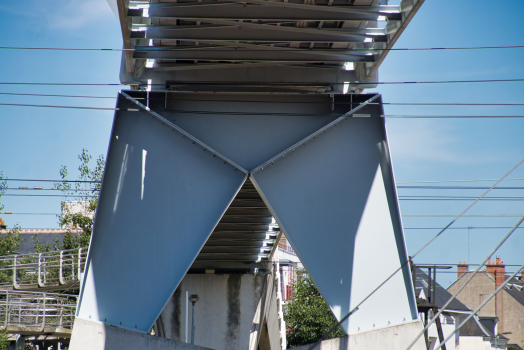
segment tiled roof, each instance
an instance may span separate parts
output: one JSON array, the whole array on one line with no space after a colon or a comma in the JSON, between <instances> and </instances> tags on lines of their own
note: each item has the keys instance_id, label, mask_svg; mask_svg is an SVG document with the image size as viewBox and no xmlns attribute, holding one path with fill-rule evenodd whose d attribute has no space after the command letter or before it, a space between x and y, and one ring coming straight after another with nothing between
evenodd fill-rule
<instances>
[{"instance_id":1,"label":"tiled roof","mask_svg":"<svg viewBox=\"0 0 524 350\"><path fill-rule=\"evenodd\" d=\"M420 269L415 267L415 286L416 294L419 295L421 289L423 290L426 297L428 294L427 284L428 278L427 274ZM440 308L453 296L449 292L436 282L435 304ZM446 310L471 311L469 308L457 299L455 298L446 308Z\"/></svg>"}]
</instances>

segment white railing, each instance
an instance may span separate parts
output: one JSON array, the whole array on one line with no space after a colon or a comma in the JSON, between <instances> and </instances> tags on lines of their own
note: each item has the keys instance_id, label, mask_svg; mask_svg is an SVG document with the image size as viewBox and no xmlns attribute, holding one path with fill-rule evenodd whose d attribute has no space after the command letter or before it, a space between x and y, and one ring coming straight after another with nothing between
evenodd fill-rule
<instances>
[{"instance_id":1,"label":"white railing","mask_svg":"<svg viewBox=\"0 0 524 350\"><path fill-rule=\"evenodd\" d=\"M76 283L79 281L81 272L83 272L87 255L88 248L78 248L69 250L55 251L41 253L0 256L0 289L12 289L22 289L27 286L50 287Z\"/></svg>"},{"instance_id":2,"label":"white railing","mask_svg":"<svg viewBox=\"0 0 524 350\"><path fill-rule=\"evenodd\" d=\"M0 328L10 331L21 332L48 332L52 329L67 333L72 329L76 310L77 296L51 293L9 291L2 291L0 294Z\"/></svg>"}]
</instances>

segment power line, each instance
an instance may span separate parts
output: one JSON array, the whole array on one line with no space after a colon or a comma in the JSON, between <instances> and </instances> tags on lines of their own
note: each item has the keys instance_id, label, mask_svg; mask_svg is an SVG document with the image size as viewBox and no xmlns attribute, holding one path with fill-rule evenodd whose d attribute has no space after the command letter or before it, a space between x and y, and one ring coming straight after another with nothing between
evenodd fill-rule
<instances>
[{"instance_id":1,"label":"power line","mask_svg":"<svg viewBox=\"0 0 524 350\"><path fill-rule=\"evenodd\" d=\"M87 195L61 195L43 194L4 194L1 196L9 196L28 197L74 197L79 198L77 197L88 198L96 198L99 196Z\"/></svg>"},{"instance_id":2,"label":"power line","mask_svg":"<svg viewBox=\"0 0 524 350\"><path fill-rule=\"evenodd\" d=\"M459 47L439 47L431 48L433 47L421 48L374 48L354 49L351 51L421 51L444 50L472 50L495 49L509 49L524 48L522 45L509 45L507 46L481 46ZM47 47L22 47L6 46L0 48L6 50L39 50L62 51L114 51L119 52L134 51L138 52L149 51L149 50L137 48L124 49L104 48L69 48ZM163 48L163 51L174 51L193 50L196 46L189 46L191 47L173 48ZM280 50L283 51L290 51L297 52L297 49L291 49L287 50ZM338 50L332 50L335 52Z\"/></svg>"},{"instance_id":3,"label":"power line","mask_svg":"<svg viewBox=\"0 0 524 350\"><path fill-rule=\"evenodd\" d=\"M426 181L422 181L402 182L395 182L398 184L406 184L425 183L437 183L458 182L481 182L494 181L498 181L498 179L467 179L465 180L446 180ZM524 178L515 178L511 179L504 179L504 181L519 181L524 180Z\"/></svg>"},{"instance_id":4,"label":"power line","mask_svg":"<svg viewBox=\"0 0 524 350\"><path fill-rule=\"evenodd\" d=\"M134 85L153 86L157 85L162 86L177 87L175 86L198 85L235 86L249 87L253 84L247 84L244 82L200 82L182 83L184 82L173 84L161 83L149 84L141 82L131 83L69 83L15 82L0 82L0 85L26 85L49 86L123 86ZM519 78L517 79L492 79L470 80L445 80L423 81L402 81L380 82L353 82L349 85L368 85L372 84L385 85L410 84L437 84L460 83L482 83L505 82L523 82L524 78ZM308 83L300 82L290 82L286 83L276 82L265 82L257 84L257 86L264 85L275 87L293 87L300 84L302 86ZM342 83L330 83L326 85L343 85L347 83L340 82Z\"/></svg>"},{"instance_id":5,"label":"power line","mask_svg":"<svg viewBox=\"0 0 524 350\"><path fill-rule=\"evenodd\" d=\"M467 285L491 256L509 237L513 233L514 229L520 225L524 219L524 216L515 226L502 240L475 271L471 275L452 297L447 301L427 324L424 328L410 344L406 350L410 350L415 343L427 330L430 326L442 313L445 309ZM518 272L524 268L524 264L523 264L505 281L464 320L461 323L451 334L447 336L439 347L440 349L468 320L474 315L513 278L515 277Z\"/></svg>"},{"instance_id":6,"label":"power line","mask_svg":"<svg viewBox=\"0 0 524 350\"><path fill-rule=\"evenodd\" d=\"M0 179L1 180L11 181L32 182L69 182L73 183L77 182L86 183L100 183L100 181L86 180L66 180L36 179L30 179L10 178ZM405 184L428 183L436 183L459 182L474 182L493 181L497 181L500 179L468 179L464 180L447 180L425 181L401 182L397 182L397 184ZM503 179L503 181L520 181L524 180L524 178L512 178L508 179ZM396 186L402 188L425 188L425 186ZM431 186L431 188L454 189L458 187ZM470 189L486 189L489 187L473 187L475 188L464 186L460 188ZM501 187L497 188L510 189L516 189L512 187L510 188ZM517 189L524 189L524 187L520 187ZM476 196L471 198L477 198Z\"/></svg>"},{"instance_id":7,"label":"power line","mask_svg":"<svg viewBox=\"0 0 524 350\"><path fill-rule=\"evenodd\" d=\"M383 102L381 103L371 102L366 105L386 105L431 106L524 106L524 103L458 103L436 102L423 103L403 102ZM301 101L297 102L293 101L280 101L276 102L272 101L248 100L232 100L226 99L214 100L198 99L168 98L146 97L134 97L135 99L140 100L183 101L214 102L219 102L254 103L269 103L304 104L311 103L318 104L326 101ZM76 98L103 99L118 99L114 96L102 96L80 95L48 94L13 93L11 92L0 92L0 95L30 96L43 97L53 97ZM337 104L356 104L351 102L337 102Z\"/></svg>"},{"instance_id":8,"label":"power line","mask_svg":"<svg viewBox=\"0 0 524 350\"><path fill-rule=\"evenodd\" d=\"M397 186L397 188L408 189L457 189L472 190L487 189L490 187L480 186L427 186L413 186L399 185L401 186ZM497 189L514 190L520 189L524 189L524 187L520 186L521 187L511 187L505 186L507 187L498 187L493 189Z\"/></svg>"},{"instance_id":9,"label":"power line","mask_svg":"<svg viewBox=\"0 0 524 350\"><path fill-rule=\"evenodd\" d=\"M34 197L93 197L93 198L98 196L84 194L80 193L76 194L36 194L16 194L7 193L3 194L0 194L0 196ZM448 198L450 199L442 198L399 198L400 201L464 201L468 201L472 198ZM524 201L524 197L516 197L514 198L483 198L482 201ZM97 190L93 189L78 190L74 189L68 190L54 189L55 190L73 192L92 192ZM41 191L52 190L52 189L41 189L36 191ZM23 189L16 189L9 189L12 190L25 190ZM33 190L32 188L27 190Z\"/></svg>"},{"instance_id":10,"label":"power line","mask_svg":"<svg viewBox=\"0 0 524 350\"><path fill-rule=\"evenodd\" d=\"M508 176L518 167L524 162L524 158L522 160L503 176L494 184L448 224L414 254L411 258L415 258L419 254L436 239L460 218L479 201ZM344 322L365 302L397 273L404 268L409 261L409 260L405 262L388 277L384 280L374 289L340 320L317 341L308 349L310 350L317 346L321 341ZM495 250L511 235L524 219L524 215L520 220L517 225L515 225L495 249ZM410 348L427 328L427 327L421 332L409 347ZM454 295L441 310L442 311L451 301L456 295ZM432 323L440 314L439 312L436 317L432 319ZM480 268L480 265L477 270L477 272ZM486 259L483 264L488 260Z\"/></svg>"},{"instance_id":11,"label":"power line","mask_svg":"<svg viewBox=\"0 0 524 350\"><path fill-rule=\"evenodd\" d=\"M482 227L476 226L473 226L469 227L451 227L447 229L449 230L453 229L457 230L478 229L509 229L512 227L508 227L494 226L496 227L490 226L480 226ZM441 227L405 227L402 229L407 230L440 230L443 228ZM524 227L518 227L520 228L524 228Z\"/></svg>"},{"instance_id":12,"label":"power line","mask_svg":"<svg viewBox=\"0 0 524 350\"><path fill-rule=\"evenodd\" d=\"M4 178L6 179L1 179L1 181L5 180L6 181L21 181L40 182L55 182L74 183L100 183L100 181L86 180L60 180L40 179L32 179Z\"/></svg>"},{"instance_id":13,"label":"power line","mask_svg":"<svg viewBox=\"0 0 524 350\"><path fill-rule=\"evenodd\" d=\"M468 119L485 118L524 118L524 115L488 115L484 116L474 115L382 115L360 114L354 114L353 117L367 117L396 118L427 118L446 119L451 118L455 119L460 118ZM171 112L176 113L226 115L260 115L283 116L321 116L325 115L336 116L340 116L344 114L327 113L323 114L316 113L312 114L302 113L296 113L272 112L268 113L258 112L251 113L247 112L231 111L205 111L183 110L168 110ZM137 112L141 112L142 110L135 108L124 108L102 107L78 106L47 105L27 104L0 103L0 106L34 107L47 108L72 109L95 110L122 111Z\"/></svg>"},{"instance_id":14,"label":"power line","mask_svg":"<svg viewBox=\"0 0 524 350\"><path fill-rule=\"evenodd\" d=\"M455 217L458 215L450 214L409 214L407 215L403 214L402 217L412 217L410 218L416 217L427 218L446 217ZM465 215L461 215L461 217L519 217L522 215L518 214L469 214Z\"/></svg>"}]
</instances>

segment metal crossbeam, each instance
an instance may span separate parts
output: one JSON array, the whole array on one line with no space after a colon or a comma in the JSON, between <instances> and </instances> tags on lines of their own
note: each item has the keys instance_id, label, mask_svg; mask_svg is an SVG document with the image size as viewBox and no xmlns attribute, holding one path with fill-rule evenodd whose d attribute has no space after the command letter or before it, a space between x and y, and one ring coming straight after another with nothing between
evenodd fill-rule
<instances>
[{"instance_id":1,"label":"metal crossbeam","mask_svg":"<svg viewBox=\"0 0 524 350\"><path fill-rule=\"evenodd\" d=\"M159 39L209 41L213 40L224 41L240 41L261 42L276 41L299 42L324 42L328 43L337 41L349 43L365 43L367 39L364 35L355 35L337 32L329 30L317 30L313 31L301 30L292 31L280 30L275 30L271 31L248 27L248 28L229 26L210 26L181 26L164 29L160 29L144 31L135 31L131 33L131 39ZM374 35L375 42L386 42L385 35Z\"/></svg>"},{"instance_id":2,"label":"metal crossbeam","mask_svg":"<svg viewBox=\"0 0 524 350\"><path fill-rule=\"evenodd\" d=\"M386 19L389 21L401 21L402 17L400 13L378 13L366 12L360 13L354 12L349 9L330 6L313 6L309 5L305 7L299 5L293 6L279 7L278 12L271 6L232 4L218 4L214 5L199 6L197 5L182 5L175 7L171 7L151 8L147 10L144 17L144 10L138 9L131 9L127 12L128 17L171 18L202 20L216 18L234 20L277 20L284 21L288 20L311 21L377 21Z\"/></svg>"}]
</instances>

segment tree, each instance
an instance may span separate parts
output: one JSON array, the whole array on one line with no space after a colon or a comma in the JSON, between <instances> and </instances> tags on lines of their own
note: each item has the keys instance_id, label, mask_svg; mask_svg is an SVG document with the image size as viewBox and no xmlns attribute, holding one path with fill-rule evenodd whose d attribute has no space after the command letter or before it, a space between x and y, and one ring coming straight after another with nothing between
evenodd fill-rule
<instances>
[{"instance_id":1,"label":"tree","mask_svg":"<svg viewBox=\"0 0 524 350\"><path fill-rule=\"evenodd\" d=\"M63 250L89 246L93 227L93 219L95 215L98 203L98 197L101 187L101 182L105 165L105 160L103 155L99 156L93 168L90 167L90 162L92 158L87 149L82 149L81 153L78 157L80 161L78 169L80 174L77 178L78 181L71 186L72 182L67 182L68 170L66 166L62 166L60 170L60 176L65 182L55 183L56 188L61 190L65 195L74 196L77 204L76 209L69 200L62 202L62 213L59 217L59 223L68 229L63 235L62 243L56 239L53 244L52 248L50 244L41 244L36 236L32 237L35 243L35 250L38 252L46 252L52 250ZM72 231L73 228L82 228L82 233L77 236Z\"/></svg>"},{"instance_id":2,"label":"tree","mask_svg":"<svg viewBox=\"0 0 524 350\"><path fill-rule=\"evenodd\" d=\"M17 224L12 230L7 231L5 234L0 235L0 256L7 255L16 254L20 246L24 240L19 234L20 228Z\"/></svg>"},{"instance_id":3,"label":"tree","mask_svg":"<svg viewBox=\"0 0 524 350\"><path fill-rule=\"evenodd\" d=\"M293 286L293 292L290 300L285 307L284 314L287 330L287 344L292 347L312 343L318 340L328 331L338 323L327 304L316 287L313 281L307 272L300 269L297 273L298 277L296 282ZM345 332L339 327L325 339L345 336Z\"/></svg>"}]
</instances>

